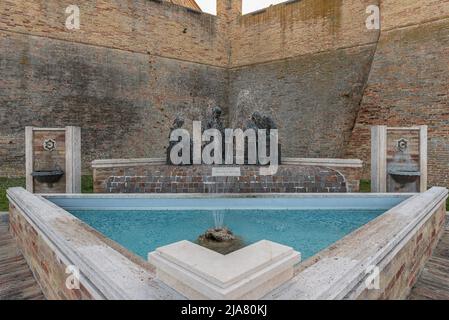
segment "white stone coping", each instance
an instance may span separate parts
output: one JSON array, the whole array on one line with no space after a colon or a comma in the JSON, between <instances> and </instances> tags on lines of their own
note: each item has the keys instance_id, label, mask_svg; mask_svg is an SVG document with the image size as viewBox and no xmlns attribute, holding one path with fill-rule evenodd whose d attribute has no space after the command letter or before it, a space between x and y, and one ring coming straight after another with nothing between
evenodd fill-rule
<instances>
[{"instance_id":1,"label":"white stone coping","mask_svg":"<svg viewBox=\"0 0 449 320\"><path fill-rule=\"evenodd\" d=\"M319 260L298 274L290 281L265 297L265 299L299 300L308 299L333 299L356 298L364 288L363 284L367 276L367 268L371 266L377 266L381 269L388 264L416 233L419 229L445 202L448 196L448 189L439 187L435 187L425 192L411 197L381 216L340 240L329 248L322 251L310 259Z\"/></svg>"},{"instance_id":2,"label":"white stone coping","mask_svg":"<svg viewBox=\"0 0 449 320\"><path fill-rule=\"evenodd\" d=\"M444 205L448 192L445 188L435 187L423 194L408 194L409 198L383 215L357 230L316 255L313 259L319 260L301 272L287 283L266 296L265 299L339 299L347 297L356 297L358 285L364 281L366 268L371 265L383 266L388 263L435 211L439 207ZM41 196L30 194L22 188L8 189L8 199L23 213L25 217L48 241L58 256L64 261L79 266L83 277L97 291L100 298L119 299L177 299L184 298L155 279L155 275L140 267L107 245L97 236L80 227L81 221ZM367 197L402 196L406 194L349 194L309 194L305 195L263 194L216 194L212 195L196 194L159 195L143 194L121 194L120 197L131 198L171 198L175 196L180 198L211 197L319 197ZM74 195L49 195L44 197L101 198L118 197L110 194ZM143 279L138 277L143 274Z\"/></svg>"},{"instance_id":3,"label":"white stone coping","mask_svg":"<svg viewBox=\"0 0 449 320\"><path fill-rule=\"evenodd\" d=\"M36 230L52 249L56 255L60 259L67 265L74 265L79 268L81 275L81 283L86 286L96 299L133 300L185 299L185 298L155 278L155 274L136 264L101 240L97 235L88 231L80 220L41 196L31 194L22 188L12 188L7 191L8 200L22 213L24 217Z\"/></svg>"},{"instance_id":4,"label":"white stone coping","mask_svg":"<svg viewBox=\"0 0 449 320\"><path fill-rule=\"evenodd\" d=\"M293 165L304 165L313 166L336 167L342 167L359 168L363 168L363 161L358 159L342 159L320 158L282 158L282 164Z\"/></svg>"},{"instance_id":5,"label":"white stone coping","mask_svg":"<svg viewBox=\"0 0 449 320\"><path fill-rule=\"evenodd\" d=\"M289 158L287 157L282 159L282 164L289 165L319 166L330 167L342 167L363 168L363 161L356 159L345 159L311 158ZM94 169L106 168L125 167L148 166L154 165L154 166L167 164L165 158L143 158L141 159L116 159L94 160L91 164Z\"/></svg>"},{"instance_id":6,"label":"white stone coping","mask_svg":"<svg viewBox=\"0 0 449 320\"><path fill-rule=\"evenodd\" d=\"M91 162L92 168L105 168L126 167L146 166L155 165L166 165L166 160L162 158L143 158L141 159L115 159L95 160Z\"/></svg>"},{"instance_id":7,"label":"white stone coping","mask_svg":"<svg viewBox=\"0 0 449 320\"><path fill-rule=\"evenodd\" d=\"M199 292L201 297L207 297L213 299L239 299L249 295L256 287L258 292L250 294L254 298L260 298L293 276L293 267L300 262L300 254L289 247L269 241L263 240L227 255L220 254L188 241L183 241L159 248L148 256L150 263L156 266L157 270L170 277L169 283L175 283L175 288L182 291L184 287L188 287L194 292ZM280 275L290 271L288 279L283 278L276 281ZM199 297L192 295L193 299ZM177 287L177 283L182 284Z\"/></svg>"},{"instance_id":8,"label":"white stone coping","mask_svg":"<svg viewBox=\"0 0 449 320\"><path fill-rule=\"evenodd\" d=\"M115 198L128 199L182 199L209 198L382 198L386 197L405 198L417 195L417 193L162 193L158 194L150 193L123 193L119 194L103 193L69 194L63 193L65 194L52 193L54 194L41 194L39 195L47 199L57 198L90 199L111 199Z\"/></svg>"}]
</instances>

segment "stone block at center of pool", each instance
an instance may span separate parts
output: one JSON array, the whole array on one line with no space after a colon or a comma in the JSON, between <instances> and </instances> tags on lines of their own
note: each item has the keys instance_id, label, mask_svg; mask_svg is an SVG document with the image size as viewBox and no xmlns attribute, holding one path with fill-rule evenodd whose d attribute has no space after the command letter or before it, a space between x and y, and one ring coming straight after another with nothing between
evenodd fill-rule
<instances>
[{"instance_id":1,"label":"stone block at center of pool","mask_svg":"<svg viewBox=\"0 0 449 320\"><path fill-rule=\"evenodd\" d=\"M148 261L156 267L158 279L172 287L189 299L211 299L215 300L226 299L259 299L292 278L294 273L294 266L301 261L301 254L290 247L267 240L263 240L226 255L223 255L188 241L182 241L159 248L148 255Z\"/></svg>"}]
</instances>

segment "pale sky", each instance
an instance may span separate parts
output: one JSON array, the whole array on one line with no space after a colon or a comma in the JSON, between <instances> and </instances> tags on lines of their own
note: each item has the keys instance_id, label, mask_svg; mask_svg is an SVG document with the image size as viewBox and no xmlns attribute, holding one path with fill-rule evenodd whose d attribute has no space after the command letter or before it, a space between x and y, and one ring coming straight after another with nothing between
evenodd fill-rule
<instances>
[{"instance_id":1,"label":"pale sky","mask_svg":"<svg viewBox=\"0 0 449 320\"><path fill-rule=\"evenodd\" d=\"M243 0L243 14L244 14L258 10L267 7L272 4L275 4L287 1L288 0ZM216 0L196 0L196 1L203 11L214 14L216 14Z\"/></svg>"}]
</instances>

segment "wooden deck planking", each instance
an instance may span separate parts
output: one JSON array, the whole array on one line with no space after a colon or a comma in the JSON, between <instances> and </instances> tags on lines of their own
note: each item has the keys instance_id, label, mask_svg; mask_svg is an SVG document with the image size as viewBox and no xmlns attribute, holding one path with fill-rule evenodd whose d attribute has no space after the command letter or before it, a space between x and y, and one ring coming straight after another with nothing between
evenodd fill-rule
<instances>
[{"instance_id":1,"label":"wooden deck planking","mask_svg":"<svg viewBox=\"0 0 449 320\"><path fill-rule=\"evenodd\" d=\"M431 257L426 264L417 282L413 288L409 296L409 300L449 300L449 218L446 224L446 228L438 244Z\"/></svg>"},{"instance_id":2,"label":"wooden deck planking","mask_svg":"<svg viewBox=\"0 0 449 320\"><path fill-rule=\"evenodd\" d=\"M0 300L41 300L45 298L26 261L20 251L15 241L10 234L7 220L3 216L0 220Z\"/></svg>"}]
</instances>

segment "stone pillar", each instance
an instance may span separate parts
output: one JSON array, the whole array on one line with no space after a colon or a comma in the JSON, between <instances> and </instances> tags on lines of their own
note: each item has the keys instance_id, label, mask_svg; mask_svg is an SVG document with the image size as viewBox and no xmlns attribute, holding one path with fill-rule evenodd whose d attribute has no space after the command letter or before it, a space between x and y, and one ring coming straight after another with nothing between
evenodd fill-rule
<instances>
[{"instance_id":1,"label":"stone pillar","mask_svg":"<svg viewBox=\"0 0 449 320\"><path fill-rule=\"evenodd\" d=\"M26 161L26 187L29 192L38 193L81 193L81 131L79 127L69 126L65 128L43 128L25 127Z\"/></svg>"},{"instance_id":2,"label":"stone pillar","mask_svg":"<svg viewBox=\"0 0 449 320\"><path fill-rule=\"evenodd\" d=\"M428 168L427 170L428 162L428 126L424 125L419 127L420 129L420 142L419 146L420 150L420 164L421 172L420 187L420 191L423 192L427 191L428 187L427 183L428 177Z\"/></svg>"},{"instance_id":3,"label":"stone pillar","mask_svg":"<svg viewBox=\"0 0 449 320\"><path fill-rule=\"evenodd\" d=\"M371 191L377 193L386 193L386 152L387 148L386 143L387 126L373 126L371 129Z\"/></svg>"},{"instance_id":4,"label":"stone pillar","mask_svg":"<svg viewBox=\"0 0 449 320\"><path fill-rule=\"evenodd\" d=\"M217 16L222 17L224 16L230 22L235 21L239 18L238 17L242 15L242 0L217 0Z\"/></svg>"},{"instance_id":5,"label":"stone pillar","mask_svg":"<svg viewBox=\"0 0 449 320\"><path fill-rule=\"evenodd\" d=\"M371 151L371 191L376 193L393 192L427 192L427 126L407 127L399 127L375 126L372 128Z\"/></svg>"}]
</instances>

